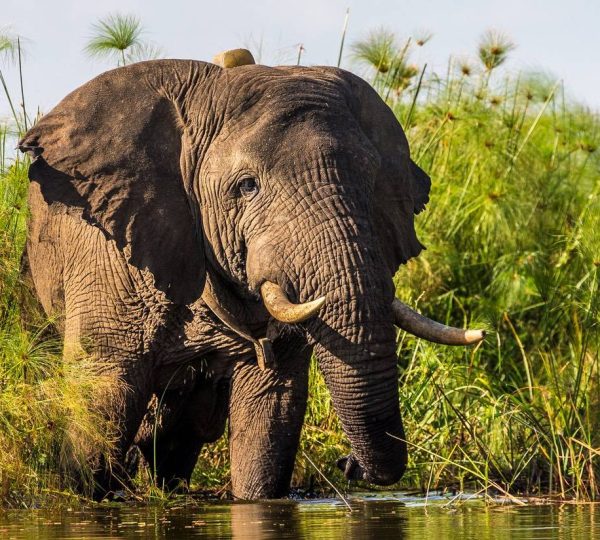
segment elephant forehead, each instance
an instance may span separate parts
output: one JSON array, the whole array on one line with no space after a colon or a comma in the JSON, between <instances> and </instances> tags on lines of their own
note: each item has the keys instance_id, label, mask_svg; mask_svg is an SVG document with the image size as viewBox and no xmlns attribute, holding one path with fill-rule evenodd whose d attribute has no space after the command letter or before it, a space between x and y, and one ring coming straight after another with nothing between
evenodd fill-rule
<instances>
[{"instance_id":1,"label":"elephant forehead","mask_svg":"<svg viewBox=\"0 0 600 540\"><path fill-rule=\"evenodd\" d=\"M224 166L233 169L250 169L260 173L264 171L300 174L313 170L338 169L351 168L357 171L366 172L380 166L381 156L360 129L356 121L338 121L331 123L322 120L317 116L283 123L276 115L265 115L259 120L236 130L219 141L211 148L209 161L211 169L219 169Z\"/></svg>"},{"instance_id":2,"label":"elephant forehead","mask_svg":"<svg viewBox=\"0 0 600 540\"><path fill-rule=\"evenodd\" d=\"M318 105L309 106L294 106L266 109L258 116L251 113L244 114L234 122L225 125L220 134L214 142L210 153L214 156L224 157L227 161L246 161L250 165L271 163L289 167L294 159L304 164L311 161L341 165L344 160L376 165L380 162L379 153L365 134L356 118L346 109L339 108L336 110Z\"/></svg>"},{"instance_id":3,"label":"elephant forehead","mask_svg":"<svg viewBox=\"0 0 600 540\"><path fill-rule=\"evenodd\" d=\"M244 66L235 69L233 74L225 72L223 76L221 103L225 108L225 117L234 121L244 115L248 118L253 117L261 117L266 114L276 115L279 120L291 119L313 114L317 111L347 111L352 96L344 79L329 70L322 68L272 68L264 66Z\"/></svg>"}]
</instances>

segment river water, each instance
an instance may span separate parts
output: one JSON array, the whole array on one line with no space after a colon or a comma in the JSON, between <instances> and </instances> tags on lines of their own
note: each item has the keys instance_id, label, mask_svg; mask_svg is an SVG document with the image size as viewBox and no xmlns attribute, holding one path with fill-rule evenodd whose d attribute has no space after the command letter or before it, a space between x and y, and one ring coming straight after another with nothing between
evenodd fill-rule
<instances>
[{"instance_id":1,"label":"river water","mask_svg":"<svg viewBox=\"0 0 600 540\"><path fill-rule=\"evenodd\" d=\"M339 500L324 499L307 501L270 501L257 503L201 502L179 506L102 505L87 509L66 509L58 511L34 510L0 511L0 538L54 539L93 538L168 538L281 539L296 538L319 539L440 539L464 540L511 539L561 539L578 540L600 538L600 504L565 505L549 504L545 505L485 504L480 500L454 501L440 497L427 500L403 496L361 497L354 496L350 501L352 512Z\"/></svg>"}]
</instances>

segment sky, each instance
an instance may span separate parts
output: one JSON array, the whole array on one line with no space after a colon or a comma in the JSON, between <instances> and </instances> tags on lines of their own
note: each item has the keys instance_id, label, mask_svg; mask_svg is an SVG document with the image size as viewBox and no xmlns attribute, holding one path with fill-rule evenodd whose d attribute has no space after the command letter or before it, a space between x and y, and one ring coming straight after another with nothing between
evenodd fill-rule
<instances>
[{"instance_id":1,"label":"sky","mask_svg":"<svg viewBox=\"0 0 600 540\"><path fill-rule=\"evenodd\" d=\"M600 0L305 0L294 2L287 0L160 0L105 0L101 1L73 0L0 0L0 29L7 28L26 38L23 71L26 103L30 114L38 109L46 113L68 93L96 75L116 65L108 61L89 59L83 50L92 33L91 24L111 13L134 14L139 16L145 29L144 39L160 46L167 57L209 60L220 51L249 45L255 51L261 48L260 61L270 65L295 63L299 43L305 47L301 63L336 65L346 8L350 9L346 44L363 38L371 31L381 27L394 31L400 39L425 31L433 34L432 39L413 56L412 60L440 73L444 73L450 56L461 57L476 54L478 39L486 29L496 29L510 36L517 46L506 65L506 69L543 71L564 82L569 95L587 106L600 111ZM18 91L17 69L0 58L0 66L14 97ZM346 47L342 67L358 70L350 55L350 48ZM0 92L0 118L8 118L9 110L5 96Z\"/></svg>"}]
</instances>

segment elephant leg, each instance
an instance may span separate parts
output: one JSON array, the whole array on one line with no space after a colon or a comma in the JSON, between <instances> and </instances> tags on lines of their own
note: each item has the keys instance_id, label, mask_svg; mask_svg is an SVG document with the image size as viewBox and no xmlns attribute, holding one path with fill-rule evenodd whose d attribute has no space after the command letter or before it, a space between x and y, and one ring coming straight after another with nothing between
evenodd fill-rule
<instances>
[{"instance_id":1,"label":"elephant leg","mask_svg":"<svg viewBox=\"0 0 600 540\"><path fill-rule=\"evenodd\" d=\"M229 416L232 492L234 497L241 499L275 498L284 496L288 493L306 407L308 388L308 369L311 351L298 339L277 339L274 344L276 364L272 369L260 370L255 360L239 362L235 367L232 382Z\"/></svg>"},{"instance_id":2,"label":"elephant leg","mask_svg":"<svg viewBox=\"0 0 600 540\"><path fill-rule=\"evenodd\" d=\"M93 471L93 498L99 500L131 487L131 483L126 464L126 456L147 410L147 405L152 393L151 372L147 367L150 359L134 352L138 342L133 339L128 342L129 334L116 327L109 340L104 336L90 332L81 332L83 318L77 314L66 318L63 354L66 362L76 362L78 371L89 370L89 380L94 380L93 394L89 400L90 410L110 432L108 437L115 442L104 446L100 440L98 444L87 445L85 460ZM89 474L77 464L82 461L76 457L71 468L72 476L77 479L79 491L89 492ZM85 360L90 356L83 345L94 341L102 343L95 350L91 360Z\"/></svg>"},{"instance_id":3,"label":"elephant leg","mask_svg":"<svg viewBox=\"0 0 600 540\"><path fill-rule=\"evenodd\" d=\"M169 491L189 487L190 479L203 444L216 441L224 433L229 397L229 379L222 379L218 381L202 378L197 380L191 390L181 389L170 390L154 396L136 438L135 443L140 449L158 486Z\"/></svg>"},{"instance_id":4,"label":"elephant leg","mask_svg":"<svg viewBox=\"0 0 600 540\"><path fill-rule=\"evenodd\" d=\"M125 370L122 364L113 370L108 366L101 371L115 381L112 390L103 398L94 403L95 409L109 421L118 437L114 447L108 452L92 450L91 461L95 469L93 497L97 500L112 496L114 493L131 487L131 480L126 467L126 456L146 411L146 405L151 394L147 379L136 369Z\"/></svg>"}]
</instances>

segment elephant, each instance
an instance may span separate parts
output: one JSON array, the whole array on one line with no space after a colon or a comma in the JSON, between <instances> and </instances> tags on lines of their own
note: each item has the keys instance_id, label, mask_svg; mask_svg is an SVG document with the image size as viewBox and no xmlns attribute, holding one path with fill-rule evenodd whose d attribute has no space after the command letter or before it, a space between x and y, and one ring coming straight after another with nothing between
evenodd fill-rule
<instances>
[{"instance_id":1,"label":"elephant","mask_svg":"<svg viewBox=\"0 0 600 540\"><path fill-rule=\"evenodd\" d=\"M202 444L219 438L228 424L231 456L232 495L241 499L274 498L287 495L308 397L308 367L313 353L352 451L338 462L346 477L385 486L399 481L406 467L407 447L399 406L396 348L396 326L425 339L454 346L481 342L484 331L452 328L426 318L396 299L393 277L400 266L422 251L413 222L429 200L430 177L411 159L407 139L394 114L367 81L336 67L265 66L246 60L251 53L242 51L242 61L150 60L105 72L72 92L31 128L19 142L19 149L30 156L29 219L26 247L30 276L45 312L59 318L65 358L90 357L96 372L116 377L113 395L97 401L97 408L119 428L112 455L89 456L95 468L95 497L119 490L126 475L126 453L137 443L162 486L189 479ZM160 396L161 421L151 421L153 396L155 411Z\"/></svg>"}]
</instances>

